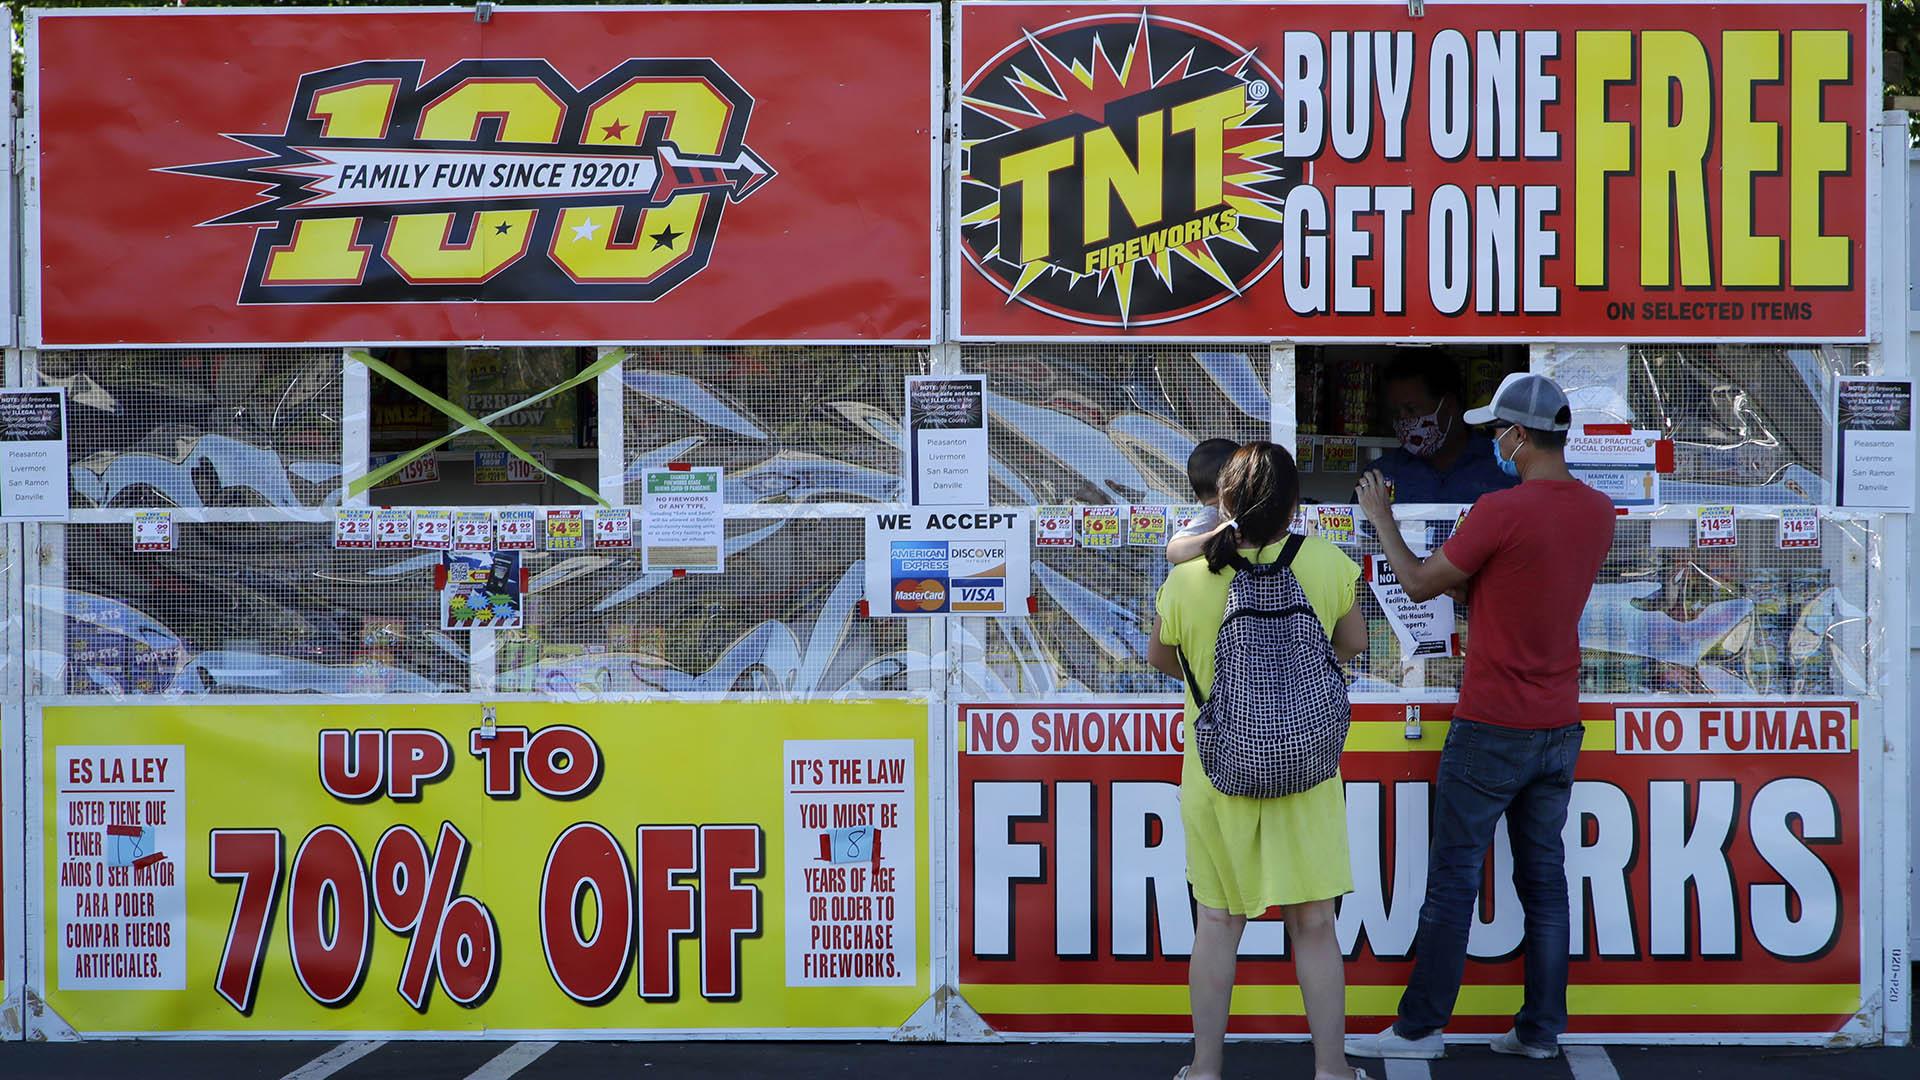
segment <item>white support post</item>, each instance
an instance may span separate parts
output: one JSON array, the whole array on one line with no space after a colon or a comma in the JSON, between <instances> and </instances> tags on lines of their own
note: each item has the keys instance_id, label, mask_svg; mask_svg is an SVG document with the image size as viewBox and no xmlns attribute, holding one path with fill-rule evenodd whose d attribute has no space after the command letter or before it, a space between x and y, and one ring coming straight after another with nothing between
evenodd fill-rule
<instances>
[{"instance_id":1,"label":"white support post","mask_svg":"<svg viewBox=\"0 0 1920 1080\"><path fill-rule=\"evenodd\" d=\"M602 498L614 506L626 505L625 485L624 406L624 362L615 364L597 377L598 483L597 488ZM602 359L611 350L601 350Z\"/></svg>"},{"instance_id":2,"label":"white support post","mask_svg":"<svg viewBox=\"0 0 1920 1080\"><path fill-rule=\"evenodd\" d=\"M1270 370L1269 385L1270 407L1270 441L1293 453L1297 452L1298 418L1296 414L1296 384L1297 358L1296 347L1289 343L1275 343L1270 346Z\"/></svg>"},{"instance_id":3,"label":"white support post","mask_svg":"<svg viewBox=\"0 0 1920 1080\"><path fill-rule=\"evenodd\" d=\"M342 374L341 460L342 469L341 506L365 506L369 504L368 493L348 494L349 485L369 472L370 425L369 372L365 366L349 358L344 349L341 354Z\"/></svg>"},{"instance_id":4,"label":"white support post","mask_svg":"<svg viewBox=\"0 0 1920 1080\"><path fill-rule=\"evenodd\" d=\"M1886 514L1878 530L1884 550L1881 656L1877 669L1882 702L1881 737L1867 741L1861 752L1880 754L1880 777L1880 889L1867 894L1866 902L1884 904L1881 925L1882 1003L1885 1040L1888 1045L1907 1045L1911 1039L1912 993L1912 822L1908 815L1912 779L1910 757L1915 721L1910 686L1909 514ZM1901 110L1883 113L1880 141L1879 228L1878 309L1869 315L1877 321L1881 374L1910 378L1907 284L1911 265L1908 189L1909 114Z\"/></svg>"}]
</instances>

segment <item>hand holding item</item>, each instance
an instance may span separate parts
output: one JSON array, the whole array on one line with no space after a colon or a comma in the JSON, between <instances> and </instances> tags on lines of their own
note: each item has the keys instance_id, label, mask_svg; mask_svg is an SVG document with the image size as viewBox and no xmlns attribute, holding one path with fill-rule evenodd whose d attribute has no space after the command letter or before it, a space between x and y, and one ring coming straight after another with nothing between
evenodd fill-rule
<instances>
[{"instance_id":1,"label":"hand holding item","mask_svg":"<svg viewBox=\"0 0 1920 1080\"><path fill-rule=\"evenodd\" d=\"M1356 490L1356 500L1365 515L1378 531L1387 531L1394 528L1391 506L1391 496L1386 479L1378 470L1370 470L1360 478Z\"/></svg>"}]
</instances>

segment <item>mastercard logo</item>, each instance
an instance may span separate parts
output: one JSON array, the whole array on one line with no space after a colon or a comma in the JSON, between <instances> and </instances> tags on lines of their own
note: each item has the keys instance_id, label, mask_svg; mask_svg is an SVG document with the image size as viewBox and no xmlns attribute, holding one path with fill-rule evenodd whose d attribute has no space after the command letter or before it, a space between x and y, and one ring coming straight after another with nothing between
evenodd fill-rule
<instances>
[{"instance_id":1,"label":"mastercard logo","mask_svg":"<svg viewBox=\"0 0 1920 1080\"><path fill-rule=\"evenodd\" d=\"M918 611L932 612L941 610L946 605L947 593L945 583L937 579L926 579L922 580L904 579L895 581L893 588L893 606L896 611Z\"/></svg>"}]
</instances>

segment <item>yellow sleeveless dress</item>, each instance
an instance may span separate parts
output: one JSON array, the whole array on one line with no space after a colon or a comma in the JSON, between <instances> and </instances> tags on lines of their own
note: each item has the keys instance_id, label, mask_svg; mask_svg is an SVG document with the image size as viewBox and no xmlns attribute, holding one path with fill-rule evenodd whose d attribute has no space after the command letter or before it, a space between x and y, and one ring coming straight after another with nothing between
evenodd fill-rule
<instances>
[{"instance_id":1,"label":"yellow sleeveless dress","mask_svg":"<svg viewBox=\"0 0 1920 1080\"><path fill-rule=\"evenodd\" d=\"M1258 916L1271 907L1339 897L1353 890L1343 786L1339 775L1301 794L1269 799L1230 797L1219 792L1206 777L1192 739L1187 739L1180 792L1189 880L1199 904L1239 915ZM1157 595L1160 641L1181 647L1203 692L1211 689L1214 669L1213 652L1234 570L1210 573L1203 558L1174 566ZM1353 606L1359 567L1333 544L1312 537L1304 542L1292 566L1306 596L1329 636L1335 622ZM1268 564L1280 556L1281 542L1255 551L1242 549L1249 561ZM1189 719L1198 712L1189 688L1186 705Z\"/></svg>"}]
</instances>

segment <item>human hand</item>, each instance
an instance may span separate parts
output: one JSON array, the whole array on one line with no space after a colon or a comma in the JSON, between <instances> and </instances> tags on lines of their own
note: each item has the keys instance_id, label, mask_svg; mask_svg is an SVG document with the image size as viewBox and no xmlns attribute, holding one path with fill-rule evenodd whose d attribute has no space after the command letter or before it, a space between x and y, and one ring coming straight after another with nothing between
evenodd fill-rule
<instances>
[{"instance_id":1,"label":"human hand","mask_svg":"<svg viewBox=\"0 0 1920 1080\"><path fill-rule=\"evenodd\" d=\"M1377 530L1383 531L1394 527L1391 507L1385 477L1377 470L1370 470L1361 477L1356 488L1356 500L1362 511Z\"/></svg>"}]
</instances>

